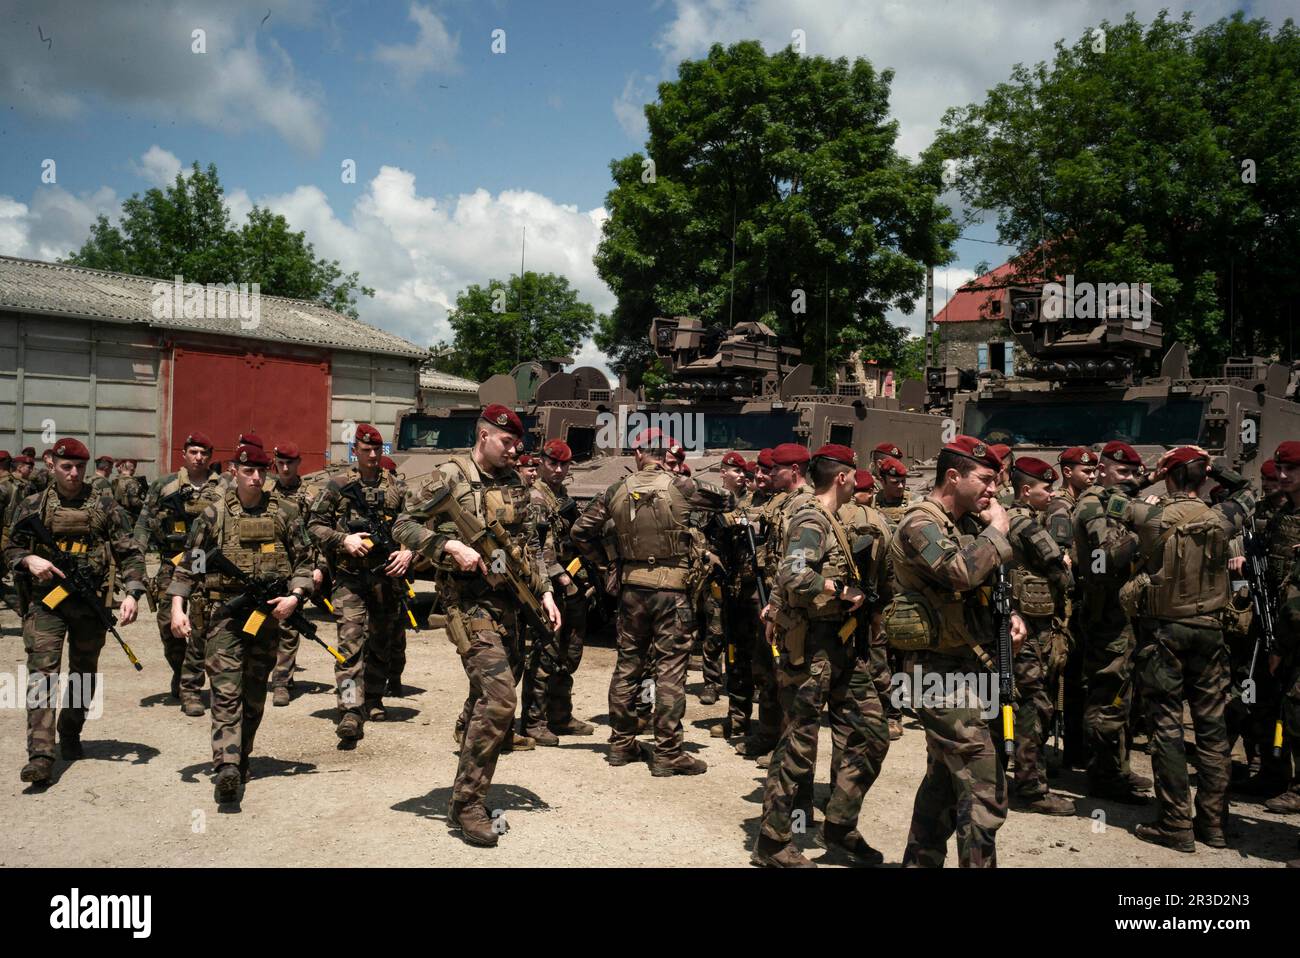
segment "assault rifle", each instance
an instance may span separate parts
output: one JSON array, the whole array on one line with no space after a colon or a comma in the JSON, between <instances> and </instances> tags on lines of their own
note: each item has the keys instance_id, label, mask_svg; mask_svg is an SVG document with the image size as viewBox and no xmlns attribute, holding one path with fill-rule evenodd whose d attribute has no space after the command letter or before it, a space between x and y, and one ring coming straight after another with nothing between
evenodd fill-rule
<instances>
[{"instance_id":1,"label":"assault rifle","mask_svg":"<svg viewBox=\"0 0 1300 958\"><path fill-rule=\"evenodd\" d=\"M359 484L351 483L344 488L342 495L352 503L360 515L348 523L349 532L360 532L370 540L372 547L365 556L359 558L367 578L372 581L390 578L384 571L393 554L403 548L391 537L391 521L376 512L366 500ZM413 630L419 631L420 627L409 603L416 598L410 579L394 577L401 587L397 592L399 608L405 615Z\"/></svg>"},{"instance_id":2,"label":"assault rifle","mask_svg":"<svg viewBox=\"0 0 1300 958\"><path fill-rule=\"evenodd\" d=\"M289 594L286 579L279 577L253 577L237 567L219 548L202 554L204 572L213 573L236 580L244 587L241 593L223 604L224 612L235 618L246 616L242 629L244 633L256 637L271 614L263 609L273 600ZM342 665L346 660L340 653L319 636L317 628L303 613L304 597L293 613L282 622L320 645Z\"/></svg>"},{"instance_id":3,"label":"assault rifle","mask_svg":"<svg viewBox=\"0 0 1300 958\"><path fill-rule=\"evenodd\" d=\"M1256 638L1247 674L1247 679L1254 680L1256 662L1262 649L1266 656L1276 651L1276 637L1271 598L1268 591L1267 560L1263 545L1256 540L1248 522L1243 529L1243 550L1245 557L1244 571L1251 597L1257 629ZM1273 741L1273 758L1280 759L1283 734L1283 720L1280 707L1275 722Z\"/></svg>"},{"instance_id":4,"label":"assault rifle","mask_svg":"<svg viewBox=\"0 0 1300 958\"><path fill-rule=\"evenodd\" d=\"M92 611L103 626L114 636L136 671L142 671L142 665L116 628L117 620L99 597L100 585L87 565L76 560L69 553L61 549L37 513L31 513L12 527L9 534L28 534L52 553L62 558L55 566L64 578L55 582L39 601L54 613L62 603L69 598L78 600ZM35 576L28 576L35 585ZM108 587L113 588L110 580Z\"/></svg>"},{"instance_id":5,"label":"assault rifle","mask_svg":"<svg viewBox=\"0 0 1300 958\"><path fill-rule=\"evenodd\" d=\"M189 497L185 489L179 489L166 496L160 496L158 503L159 512L158 519L161 542L167 550L183 548L188 533L189 519L185 509Z\"/></svg>"},{"instance_id":6,"label":"assault rifle","mask_svg":"<svg viewBox=\"0 0 1300 958\"><path fill-rule=\"evenodd\" d=\"M1012 703L1014 694L1013 655L1010 630L1011 616L1011 592L1005 565L999 564L996 569L992 597L992 611L997 640L997 667L1004 748L1008 757L1014 756L1015 748L1014 715Z\"/></svg>"}]
</instances>

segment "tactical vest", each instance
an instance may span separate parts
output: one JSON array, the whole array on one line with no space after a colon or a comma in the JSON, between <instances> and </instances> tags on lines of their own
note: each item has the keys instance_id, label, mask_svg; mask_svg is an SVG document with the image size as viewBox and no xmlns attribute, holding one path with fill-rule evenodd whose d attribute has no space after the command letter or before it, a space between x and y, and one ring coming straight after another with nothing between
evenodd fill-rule
<instances>
[{"instance_id":1,"label":"tactical vest","mask_svg":"<svg viewBox=\"0 0 1300 958\"><path fill-rule=\"evenodd\" d=\"M925 578L902 552L900 536L896 536L891 546L894 575L898 588L883 615L883 623L890 646L905 651L959 649L975 644L979 625L970 605L988 606L988 589L984 587L968 592L947 591ZM973 542L976 537L961 532L951 518L938 504L926 497L912 504L904 515L904 521L914 513L922 513L941 527L945 538L954 540L961 549Z\"/></svg>"},{"instance_id":2,"label":"tactical vest","mask_svg":"<svg viewBox=\"0 0 1300 958\"><path fill-rule=\"evenodd\" d=\"M1056 602L1049 580L1032 568L1032 564L1018 536L1013 536L1011 543L1013 550L1013 563L1009 570L1009 583L1011 588L1013 609L1023 616L1036 618L1049 617L1056 613ZM1036 523L1036 519L1028 508L1023 506L1013 506L1010 517L1014 523L1021 515ZM1047 531L1039 529L1044 536Z\"/></svg>"},{"instance_id":3,"label":"tactical vest","mask_svg":"<svg viewBox=\"0 0 1300 958\"><path fill-rule=\"evenodd\" d=\"M674 475L663 469L647 469L628 476L612 491L610 511L622 566L623 584L649 588L684 591L691 587L689 569L693 547L688 520L688 502L674 488Z\"/></svg>"},{"instance_id":4,"label":"tactical vest","mask_svg":"<svg viewBox=\"0 0 1300 958\"><path fill-rule=\"evenodd\" d=\"M195 485L191 480L186 469L182 469L159 489L159 500L179 491L184 491L186 495L183 516L169 513L157 515L158 531L162 546L167 549L175 548L182 544L194 519L205 510L211 500L205 495L209 484L205 481Z\"/></svg>"},{"instance_id":5,"label":"tactical vest","mask_svg":"<svg viewBox=\"0 0 1300 958\"><path fill-rule=\"evenodd\" d=\"M488 485L484 482L482 474L470 456L456 455L447 460L458 467L465 481L471 488L474 514L490 528L496 522L504 534L505 541L501 546L509 552L510 561L528 577L535 591L540 592L543 588L541 579L527 551L525 538L528 515L528 490L521 485ZM481 582L481 577L476 573L469 574L451 573L453 577L465 582ZM540 576L546 576L543 568Z\"/></svg>"},{"instance_id":6,"label":"tactical vest","mask_svg":"<svg viewBox=\"0 0 1300 958\"><path fill-rule=\"evenodd\" d=\"M786 536L798 517L810 512L818 513L829 525L836 548L826 550L818 572L825 578L839 579L858 587L862 582L856 565L852 560L852 548L848 534L840 520L824 508L820 502L814 498L791 511L787 525ZM809 619L844 618L846 605L836 596L823 592L814 597L807 613ZM782 550L783 555L788 553L790 543L785 541Z\"/></svg>"},{"instance_id":7,"label":"tactical vest","mask_svg":"<svg viewBox=\"0 0 1300 958\"><path fill-rule=\"evenodd\" d=\"M914 502L910 491L905 489L901 500L895 504L886 504L877 496L874 506L895 529L900 523L902 518Z\"/></svg>"},{"instance_id":8,"label":"tactical vest","mask_svg":"<svg viewBox=\"0 0 1300 958\"><path fill-rule=\"evenodd\" d=\"M1125 610L1135 615L1167 620L1190 620L1196 624L1220 625L1218 617L1211 615L1223 609L1229 603L1228 542L1221 518L1209 505L1194 496L1162 498L1159 533L1153 526L1144 525L1139 531L1141 550L1138 574L1122 588Z\"/></svg>"},{"instance_id":9,"label":"tactical vest","mask_svg":"<svg viewBox=\"0 0 1300 958\"><path fill-rule=\"evenodd\" d=\"M767 528L767 532L762 555L765 579L769 583L773 580L777 568L784 554L783 549L790 519L793 513L807 504L812 498L812 492L805 486L800 486L797 491L786 490L774 495L764 506L762 516Z\"/></svg>"},{"instance_id":10,"label":"tactical vest","mask_svg":"<svg viewBox=\"0 0 1300 958\"><path fill-rule=\"evenodd\" d=\"M1289 502L1284 502L1282 506L1276 509L1270 518L1266 532L1268 555L1268 575L1270 591L1273 596L1281 597L1283 587L1292 576L1297 549L1300 545L1300 509L1293 509Z\"/></svg>"},{"instance_id":11,"label":"tactical vest","mask_svg":"<svg viewBox=\"0 0 1300 958\"><path fill-rule=\"evenodd\" d=\"M63 552L63 556L49 555L43 556L57 563L68 561L89 566L98 576L106 573L112 561L110 546L104 537L95 531L109 529L108 518L100 507L98 497L92 494L79 506L63 505L52 482L43 493L39 509L42 521ZM48 551L38 546L34 551L40 554Z\"/></svg>"},{"instance_id":12,"label":"tactical vest","mask_svg":"<svg viewBox=\"0 0 1300 958\"><path fill-rule=\"evenodd\" d=\"M217 522L212 534L222 553L245 574L255 578L287 579L292 575L293 567L284 543L288 531L278 494L264 495L264 509L261 515L253 516L245 512L235 492L231 489L216 508ZM205 588L216 591L238 591L242 587L235 579L207 573L204 580Z\"/></svg>"}]
</instances>

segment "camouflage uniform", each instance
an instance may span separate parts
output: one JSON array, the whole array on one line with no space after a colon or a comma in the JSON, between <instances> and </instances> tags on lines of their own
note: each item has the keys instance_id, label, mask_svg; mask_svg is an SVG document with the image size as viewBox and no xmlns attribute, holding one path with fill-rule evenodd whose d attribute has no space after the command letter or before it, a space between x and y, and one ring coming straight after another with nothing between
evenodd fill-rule
<instances>
[{"instance_id":1,"label":"camouflage uniform","mask_svg":"<svg viewBox=\"0 0 1300 958\"><path fill-rule=\"evenodd\" d=\"M723 597L719 627L723 627L721 657L725 659L725 686L728 699L728 716L722 732L730 731L732 737L750 734L754 691L754 664L756 656L771 658L770 650L763 641L759 620L760 608L757 591L757 577L754 562L749 553L747 539L741 519L754 531L756 553L763 545L759 539L761 503L755 506L753 497L747 496L738 501L734 511L725 514L723 520L729 531L723 554L725 567L728 571L728 587ZM768 714L767 723L772 724L772 717Z\"/></svg>"},{"instance_id":2,"label":"camouflage uniform","mask_svg":"<svg viewBox=\"0 0 1300 958\"><path fill-rule=\"evenodd\" d=\"M881 493L877 493L874 502L874 507L887 521L891 528L896 528L908 509L917 499L911 491L905 488L901 497L896 501L887 501Z\"/></svg>"},{"instance_id":3,"label":"camouflage uniform","mask_svg":"<svg viewBox=\"0 0 1300 958\"><path fill-rule=\"evenodd\" d=\"M281 640L279 623L267 608L259 629L247 613L233 618L224 605L245 589L236 578L196 571L194 559L201 553L217 549L249 577L285 579L285 590L301 592L300 609L311 589L311 550L302 518L292 501L264 491L258 503L245 509L233 489L208 504L190 527L181 564L177 565L166 594L189 599L192 610L195 590L206 595L205 621L196 622L191 611L191 625L195 632L205 631L206 666L211 682L211 728L214 771L224 764L238 765L245 781L254 740L264 712L268 681Z\"/></svg>"},{"instance_id":4,"label":"camouflage uniform","mask_svg":"<svg viewBox=\"0 0 1300 958\"><path fill-rule=\"evenodd\" d=\"M143 550L157 549L160 562L159 569L150 586L150 599L156 606L156 620L165 657L172 670L172 693L180 698L182 705L198 703L205 676L205 650L201 630L194 630L188 641L174 636L170 627L170 606L165 599L192 520L220 495L216 481L209 475L195 483L183 467L176 472L155 480L150 486L134 528L134 535ZM162 500L180 491L185 499L183 512L172 512L162 505ZM202 618L206 598L199 596L190 604L190 615Z\"/></svg>"},{"instance_id":5,"label":"camouflage uniform","mask_svg":"<svg viewBox=\"0 0 1300 958\"><path fill-rule=\"evenodd\" d=\"M117 501L127 512L134 523L143 505L143 501L140 491L140 485L135 476L127 476L119 474L111 480L112 493Z\"/></svg>"},{"instance_id":6,"label":"camouflage uniform","mask_svg":"<svg viewBox=\"0 0 1300 958\"><path fill-rule=\"evenodd\" d=\"M637 721L633 701L637 689L648 678L654 681L654 765L662 769L683 764L681 721L685 712L685 679L695 613L689 597L693 584L689 577L691 538L687 519L691 511L716 512L734 509L734 496L723 489L667 472L660 463L652 462L646 468L615 483L592 502L571 529L575 546L591 561L602 567L608 563L602 540L605 521L613 520L621 576L620 606L617 620L618 656L608 695L611 725L610 754L626 756L636 751Z\"/></svg>"},{"instance_id":7,"label":"camouflage uniform","mask_svg":"<svg viewBox=\"0 0 1300 958\"><path fill-rule=\"evenodd\" d=\"M813 776L823 705L828 710L834 751L831 764L832 794L826 809L826 822L855 829L863 799L878 775L889 744L888 728L870 656L870 610L865 603L855 614L846 602L822 591L827 578L862 587L849 536L841 521L814 498L792 512L782 544L782 558L776 573L776 587L781 596L775 640L781 651L778 673L781 706L785 721L768 770L760 829L762 835L775 842L789 843L799 795Z\"/></svg>"},{"instance_id":8,"label":"camouflage uniform","mask_svg":"<svg viewBox=\"0 0 1300 958\"><path fill-rule=\"evenodd\" d=\"M974 692L964 697L943 693L937 706L932 696L913 693L913 706L927 736L927 769L916 796L903 865L941 867L946 856L948 838L956 831L959 863L963 867L993 867L996 863L995 835L1007 816L1006 777L985 715L989 704ZM933 610L938 649L908 652L903 663L907 673L939 676L976 673L986 667L974 647L981 646L993 654L995 637L989 606L977 595L998 565L1011 557L1012 548L1004 535L990 526L981 528L976 518L966 514L958 523L935 501L926 497L913 505L901 520L890 548L897 593L920 595ZM898 639L887 611L886 622L892 644Z\"/></svg>"},{"instance_id":9,"label":"camouflage uniform","mask_svg":"<svg viewBox=\"0 0 1300 958\"><path fill-rule=\"evenodd\" d=\"M93 698L99 653L105 643L106 629L92 611L79 600L69 597L57 603L57 612L39 600L59 583L57 576L45 584L19 569L20 563L33 554L54 562L67 571L67 563L85 563L100 583L101 602L111 604L114 565L127 592L139 599L144 593L145 564L140 548L132 536L129 519L111 496L94 494L86 483L75 496L65 498L51 482L44 491L19 500L12 513L14 526L30 514L37 514L65 554L54 556L27 534L12 534L4 548L5 566L21 576L23 592L30 591L23 620L23 638L28 676L27 701L37 704L27 709L27 750L29 759L43 757L52 760L55 741L55 708L49 697L56 687L65 636L68 642L68 674L82 676L78 706L69 706L67 698L57 723L60 740L78 740L85 721L85 707Z\"/></svg>"},{"instance_id":10,"label":"camouflage uniform","mask_svg":"<svg viewBox=\"0 0 1300 958\"><path fill-rule=\"evenodd\" d=\"M1065 634L1068 646L1068 653L1061 677L1064 715L1061 721L1064 739L1062 760L1066 767L1086 767L1088 752L1084 734L1083 717L1085 698L1082 661L1081 630L1078 621L1080 607L1077 582L1068 595ZM1074 547L1073 511L1078 498L1067 485L1055 492L1048 504L1042 522L1063 553L1071 557L1073 576L1077 571L1079 558Z\"/></svg>"},{"instance_id":11,"label":"camouflage uniform","mask_svg":"<svg viewBox=\"0 0 1300 958\"><path fill-rule=\"evenodd\" d=\"M1225 713L1230 685L1230 667L1219 614L1229 601L1227 541L1239 532L1254 507L1254 495L1244 485L1226 501L1212 508L1188 491L1163 496L1155 504L1113 496L1109 510L1136 532L1136 567L1152 579L1152 588L1138 591L1136 667L1152 732L1151 755L1159 812L1157 824L1170 831L1187 831L1193 824L1183 728L1184 698L1188 702L1196 740L1197 786L1195 816L1197 823L1218 827L1226 820L1230 762ZM1189 540L1197 554L1180 576L1165 567L1166 545L1176 543L1173 529L1186 529L1196 522L1214 523L1216 531ZM1178 597L1167 609L1157 597L1159 583L1168 576Z\"/></svg>"},{"instance_id":12,"label":"camouflage uniform","mask_svg":"<svg viewBox=\"0 0 1300 958\"><path fill-rule=\"evenodd\" d=\"M332 590L331 600L338 618L337 647L345 662L335 664L336 698L340 721L350 712L364 722L380 704L388 682L392 649L404 627L399 590L406 587L394 577L366 574L361 558L349 556L343 548L344 539L353 532L348 523L364 518L345 492L352 486L357 486L372 512L388 521L406 512L410 501L405 483L381 469L374 482L365 483L356 467L331 479L311 504L307 518L307 533L329 567Z\"/></svg>"},{"instance_id":13,"label":"camouflage uniform","mask_svg":"<svg viewBox=\"0 0 1300 958\"><path fill-rule=\"evenodd\" d=\"M295 669L296 654L300 644L300 636L297 629L281 623L279 644L276 653L276 662L270 677L271 690L290 687ZM300 480L291 488L281 483L279 475L275 475L265 481L263 488L264 492L277 494L280 498L293 504L299 516L305 520L310 511L310 504L314 497L313 490ZM313 562L315 558L314 545L311 550ZM314 584L309 591L314 591Z\"/></svg>"},{"instance_id":14,"label":"camouflage uniform","mask_svg":"<svg viewBox=\"0 0 1300 958\"><path fill-rule=\"evenodd\" d=\"M1080 603L1076 618L1079 630L1074 634L1082 646L1082 668L1085 686L1084 732L1090 751L1088 774L1092 791L1130 791L1132 778L1126 734L1133 697L1133 658L1136 642L1130 619L1119 604L1119 588L1129 579L1135 538L1107 509L1115 490L1093 485L1081 494L1073 512L1076 581ZM1104 563L1104 572L1092 571L1100 563Z\"/></svg>"},{"instance_id":15,"label":"camouflage uniform","mask_svg":"<svg viewBox=\"0 0 1300 958\"><path fill-rule=\"evenodd\" d=\"M437 569L435 584L446 610L448 638L455 644L469 681L468 713L451 801L481 805L486 797L500 752L510 739L517 702L515 686L523 674L523 623L518 600L506 586L495 587L478 571L462 572L445 550L446 542L460 538L454 523L437 517L431 499L446 486L464 511L484 523L498 521L506 541L500 545L513 553L513 561L538 597L552 591L534 524L528 509L528 495L516 471L505 467L495 475L480 470L470 456L456 456L439 467L414 498L414 504L394 522L393 536L399 543L427 557ZM431 529L425 524L436 519L438 523Z\"/></svg>"},{"instance_id":16,"label":"camouflage uniform","mask_svg":"<svg viewBox=\"0 0 1300 958\"><path fill-rule=\"evenodd\" d=\"M92 493L98 496L103 495L115 496L111 477L102 475L96 472L93 476L87 477L86 481L90 484Z\"/></svg>"},{"instance_id":17,"label":"camouflage uniform","mask_svg":"<svg viewBox=\"0 0 1300 958\"><path fill-rule=\"evenodd\" d=\"M1041 754L1055 716L1058 682L1066 657L1066 640L1061 628L1068 595L1073 590L1073 576L1064 563L1064 552L1040 521L1039 514L1027 505L1014 502L1008 513L1010 528L1008 538L1014 552L1007 569L1012 592L1012 609L1020 615L1028 631L1025 640L1012 661L1018 699L1015 710L1015 788L1021 800L1032 801L1048 794L1047 770Z\"/></svg>"},{"instance_id":18,"label":"camouflage uniform","mask_svg":"<svg viewBox=\"0 0 1300 958\"><path fill-rule=\"evenodd\" d=\"M1297 551L1300 547L1300 507L1285 499L1273 511L1264 537L1269 556L1268 565L1270 591L1277 604L1277 644L1281 662L1271 682L1266 680L1267 666L1257 666L1256 677L1260 688L1271 687L1268 701L1262 694L1258 709L1266 716L1268 739L1265 763L1271 775L1285 791L1271 801L1288 805L1292 811L1300 809L1300 569L1296 568ZM1280 717L1283 724L1284 737L1280 761L1272 759L1271 747L1275 721Z\"/></svg>"}]
</instances>

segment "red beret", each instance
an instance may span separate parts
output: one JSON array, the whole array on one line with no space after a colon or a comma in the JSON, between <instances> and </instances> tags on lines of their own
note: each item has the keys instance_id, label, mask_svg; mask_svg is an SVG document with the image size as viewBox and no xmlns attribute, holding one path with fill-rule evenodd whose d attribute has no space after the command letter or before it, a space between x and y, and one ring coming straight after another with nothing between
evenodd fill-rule
<instances>
[{"instance_id":1,"label":"red beret","mask_svg":"<svg viewBox=\"0 0 1300 958\"><path fill-rule=\"evenodd\" d=\"M532 454L525 453L518 456L517 461L517 465L521 467L529 467L537 465Z\"/></svg>"},{"instance_id":2,"label":"red beret","mask_svg":"<svg viewBox=\"0 0 1300 958\"><path fill-rule=\"evenodd\" d=\"M493 403L485 407L480 414L480 419L518 437L523 437L524 429L522 422L516 413L504 405L497 403Z\"/></svg>"},{"instance_id":3,"label":"red beret","mask_svg":"<svg viewBox=\"0 0 1300 958\"><path fill-rule=\"evenodd\" d=\"M872 490L875 484L875 479L869 470L859 469L855 473L855 492L864 492Z\"/></svg>"},{"instance_id":4,"label":"red beret","mask_svg":"<svg viewBox=\"0 0 1300 958\"><path fill-rule=\"evenodd\" d=\"M728 453L721 459L721 465L737 468L743 470L746 468L746 462L743 457L737 452L733 451Z\"/></svg>"},{"instance_id":5,"label":"red beret","mask_svg":"<svg viewBox=\"0 0 1300 958\"><path fill-rule=\"evenodd\" d=\"M237 445L249 445L264 449L265 447L263 440L255 433L250 432L248 433L241 433L238 440Z\"/></svg>"},{"instance_id":6,"label":"red beret","mask_svg":"<svg viewBox=\"0 0 1300 958\"><path fill-rule=\"evenodd\" d=\"M1280 443L1274 453L1273 460L1276 465L1289 467L1300 465L1300 441L1291 440Z\"/></svg>"},{"instance_id":7,"label":"red beret","mask_svg":"<svg viewBox=\"0 0 1300 958\"><path fill-rule=\"evenodd\" d=\"M806 464L812 459L807 447L794 443L784 443L775 447L772 452L772 460L776 466L787 466L799 464Z\"/></svg>"},{"instance_id":8,"label":"red beret","mask_svg":"<svg viewBox=\"0 0 1300 958\"><path fill-rule=\"evenodd\" d=\"M996 470L1001 468L1001 460L993 450L991 446L974 437L963 435L958 435L942 449L973 460Z\"/></svg>"},{"instance_id":9,"label":"red beret","mask_svg":"<svg viewBox=\"0 0 1300 958\"><path fill-rule=\"evenodd\" d=\"M663 431L656 427L644 429L632 436L629 441L630 447L634 449L660 449L667 438Z\"/></svg>"},{"instance_id":10,"label":"red beret","mask_svg":"<svg viewBox=\"0 0 1300 958\"><path fill-rule=\"evenodd\" d=\"M1016 459L1014 465L1014 470L1035 479L1044 481L1050 484L1058 478L1057 474L1050 464L1043 460L1033 457L1022 456Z\"/></svg>"},{"instance_id":11,"label":"red beret","mask_svg":"<svg viewBox=\"0 0 1300 958\"><path fill-rule=\"evenodd\" d=\"M21 455L35 459L35 447L24 447L21 452Z\"/></svg>"},{"instance_id":12,"label":"red beret","mask_svg":"<svg viewBox=\"0 0 1300 958\"><path fill-rule=\"evenodd\" d=\"M874 447L873 452L882 454L901 460L902 453L898 446L891 442L883 442Z\"/></svg>"},{"instance_id":13,"label":"red beret","mask_svg":"<svg viewBox=\"0 0 1300 958\"><path fill-rule=\"evenodd\" d=\"M744 466L744 470L747 475L753 476L758 468L758 464L756 460L746 460Z\"/></svg>"},{"instance_id":14,"label":"red beret","mask_svg":"<svg viewBox=\"0 0 1300 958\"><path fill-rule=\"evenodd\" d=\"M761 449L756 459L756 465L768 469L774 468L775 463L772 457L773 451L769 448Z\"/></svg>"},{"instance_id":15,"label":"red beret","mask_svg":"<svg viewBox=\"0 0 1300 958\"><path fill-rule=\"evenodd\" d=\"M857 466L856 454L851 448L838 444L826 444L818 448L812 455L812 458L826 458L838 463L855 467Z\"/></svg>"},{"instance_id":16,"label":"red beret","mask_svg":"<svg viewBox=\"0 0 1300 958\"><path fill-rule=\"evenodd\" d=\"M674 439L668 447L668 452L680 462L684 462L686 458L686 451L684 447Z\"/></svg>"},{"instance_id":17,"label":"red beret","mask_svg":"<svg viewBox=\"0 0 1300 958\"><path fill-rule=\"evenodd\" d=\"M1103 457L1109 458L1118 463L1139 466L1143 465L1141 458L1131 446L1118 440L1114 440L1105 444L1101 453Z\"/></svg>"},{"instance_id":18,"label":"red beret","mask_svg":"<svg viewBox=\"0 0 1300 958\"><path fill-rule=\"evenodd\" d=\"M881 475L891 474L900 477L904 477L908 475L908 470L905 464L898 460L890 456L886 456L877 463L877 468Z\"/></svg>"},{"instance_id":19,"label":"red beret","mask_svg":"<svg viewBox=\"0 0 1300 958\"><path fill-rule=\"evenodd\" d=\"M23 454L25 455L20 455L13 458L13 462L16 464L34 464L34 456Z\"/></svg>"},{"instance_id":20,"label":"red beret","mask_svg":"<svg viewBox=\"0 0 1300 958\"><path fill-rule=\"evenodd\" d=\"M1005 460L1011 452L1011 448L1008 444L992 444L990 447L999 460Z\"/></svg>"},{"instance_id":21,"label":"red beret","mask_svg":"<svg viewBox=\"0 0 1300 958\"><path fill-rule=\"evenodd\" d=\"M191 446L200 446L211 452L213 448L213 444L211 440L205 433L199 431L195 431L188 434L183 444L183 448L187 448Z\"/></svg>"},{"instance_id":22,"label":"red beret","mask_svg":"<svg viewBox=\"0 0 1300 958\"><path fill-rule=\"evenodd\" d=\"M294 442L284 442L275 444L274 451L276 457L285 460L296 460L301 458L299 447Z\"/></svg>"},{"instance_id":23,"label":"red beret","mask_svg":"<svg viewBox=\"0 0 1300 958\"><path fill-rule=\"evenodd\" d=\"M237 465L258 466L266 466L270 464L271 458L262 447L242 443L235 451L231 461Z\"/></svg>"},{"instance_id":24,"label":"red beret","mask_svg":"<svg viewBox=\"0 0 1300 958\"><path fill-rule=\"evenodd\" d=\"M689 465L683 462L680 467L682 475L689 476L691 475L691 470Z\"/></svg>"},{"instance_id":25,"label":"red beret","mask_svg":"<svg viewBox=\"0 0 1300 958\"><path fill-rule=\"evenodd\" d=\"M1097 461L1097 455L1084 446L1074 446L1063 451L1058 458L1058 462L1062 465L1095 465Z\"/></svg>"},{"instance_id":26,"label":"red beret","mask_svg":"<svg viewBox=\"0 0 1300 958\"><path fill-rule=\"evenodd\" d=\"M0 450L0 462L4 462L13 460L10 454L7 450Z\"/></svg>"},{"instance_id":27,"label":"red beret","mask_svg":"<svg viewBox=\"0 0 1300 958\"><path fill-rule=\"evenodd\" d=\"M88 461L90 457L89 451L82 441L73 438L58 439L52 449L52 455L58 458L84 461Z\"/></svg>"},{"instance_id":28,"label":"red beret","mask_svg":"<svg viewBox=\"0 0 1300 958\"><path fill-rule=\"evenodd\" d=\"M1274 480L1278 477L1277 468L1277 464L1273 459L1265 460L1261 463L1261 476L1266 479Z\"/></svg>"},{"instance_id":29,"label":"red beret","mask_svg":"<svg viewBox=\"0 0 1300 958\"><path fill-rule=\"evenodd\" d=\"M543 445L542 453L549 458L559 463L569 462L572 458L572 451L568 444L563 440L559 439L552 439Z\"/></svg>"},{"instance_id":30,"label":"red beret","mask_svg":"<svg viewBox=\"0 0 1300 958\"><path fill-rule=\"evenodd\" d=\"M1191 446L1183 446L1166 453L1163 459L1164 466L1166 470L1200 460L1208 461L1211 457L1205 450Z\"/></svg>"},{"instance_id":31,"label":"red beret","mask_svg":"<svg viewBox=\"0 0 1300 958\"><path fill-rule=\"evenodd\" d=\"M95 459L96 466L102 463L106 463L111 466L114 462L114 460L111 456L101 455Z\"/></svg>"},{"instance_id":32,"label":"red beret","mask_svg":"<svg viewBox=\"0 0 1300 958\"><path fill-rule=\"evenodd\" d=\"M363 443L382 447L383 441L381 433L373 426L367 423L361 423L356 426L354 433L354 439L355 443Z\"/></svg>"},{"instance_id":33,"label":"red beret","mask_svg":"<svg viewBox=\"0 0 1300 958\"><path fill-rule=\"evenodd\" d=\"M382 469L395 472L397 467L395 462L389 456L380 456L380 464Z\"/></svg>"}]
</instances>

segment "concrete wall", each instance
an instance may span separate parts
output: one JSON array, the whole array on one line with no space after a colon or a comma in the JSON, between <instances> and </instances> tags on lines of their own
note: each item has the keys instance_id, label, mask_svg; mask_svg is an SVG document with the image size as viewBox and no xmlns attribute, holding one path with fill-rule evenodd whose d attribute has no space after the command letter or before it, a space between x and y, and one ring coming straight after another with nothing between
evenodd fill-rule
<instances>
[{"instance_id":1,"label":"concrete wall","mask_svg":"<svg viewBox=\"0 0 1300 958\"><path fill-rule=\"evenodd\" d=\"M330 462L347 461L349 453L345 433L348 424L367 422L379 429L387 444L393 443L396 421L399 414L416 406L418 393L418 360L392 356L372 355L341 351L334 354L332 364Z\"/></svg>"}]
</instances>

